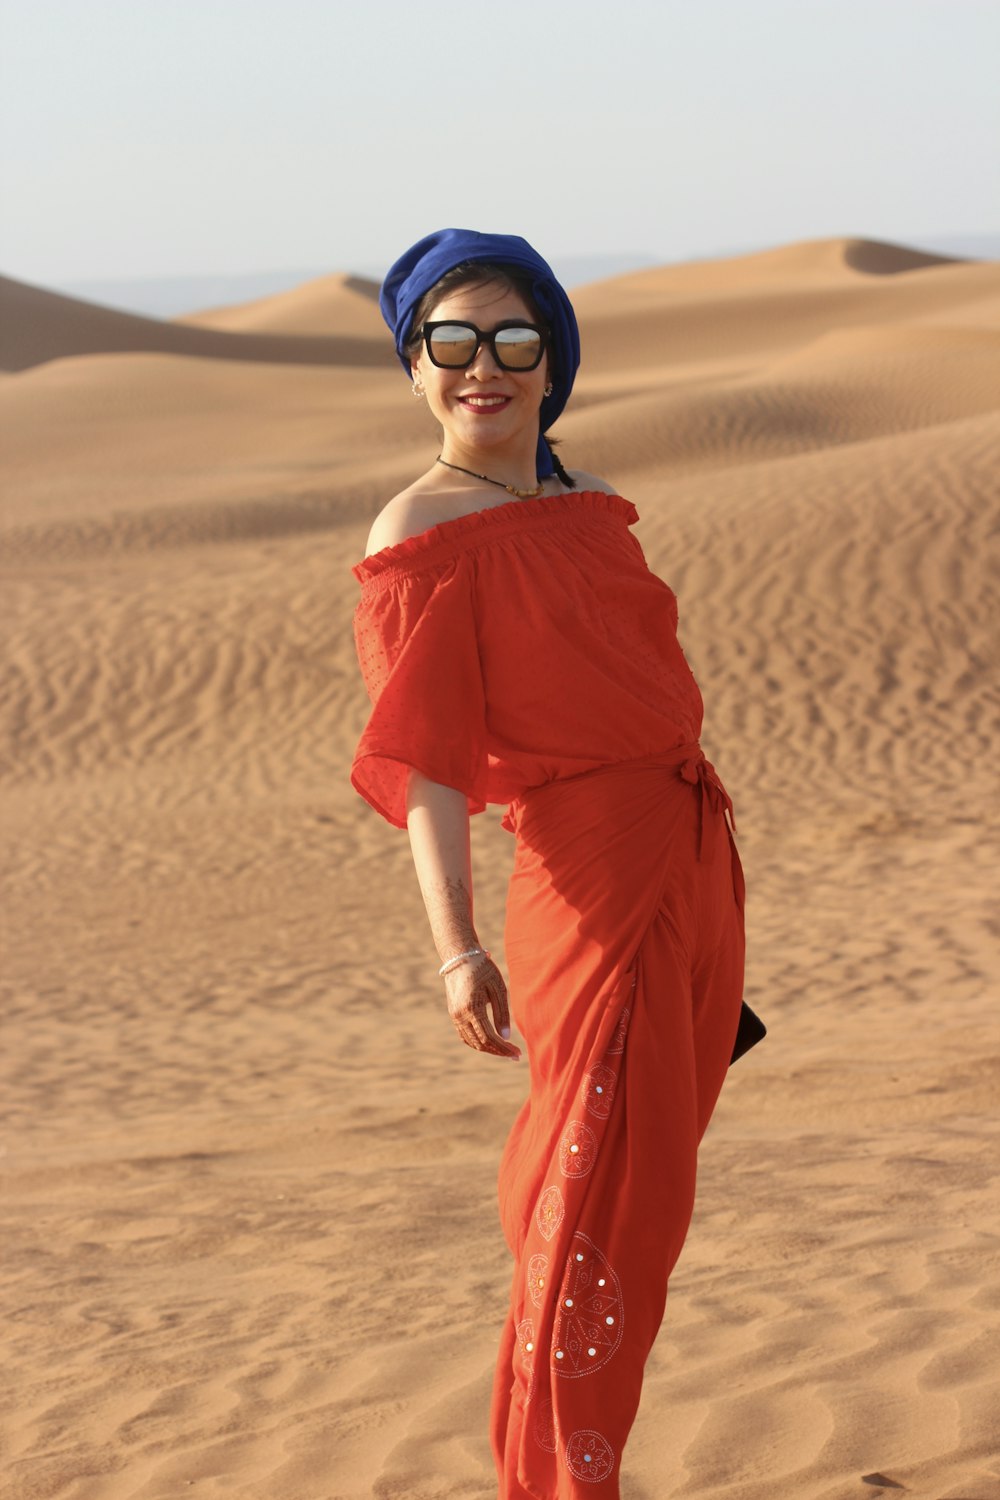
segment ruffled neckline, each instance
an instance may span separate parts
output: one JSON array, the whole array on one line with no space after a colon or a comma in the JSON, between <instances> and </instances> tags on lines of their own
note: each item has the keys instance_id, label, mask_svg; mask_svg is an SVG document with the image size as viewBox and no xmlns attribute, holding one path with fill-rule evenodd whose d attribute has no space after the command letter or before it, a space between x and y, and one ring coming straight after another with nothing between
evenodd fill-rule
<instances>
[{"instance_id":1,"label":"ruffled neckline","mask_svg":"<svg viewBox=\"0 0 1000 1500\"><path fill-rule=\"evenodd\" d=\"M361 584L417 563L429 561L432 554L452 549L458 544L484 540L501 531L514 529L524 523L571 514L575 515L598 512L620 516L630 526L640 518L633 503L621 496L600 491L568 491L524 499L515 499L445 520L398 542L376 551L352 566L352 574Z\"/></svg>"}]
</instances>

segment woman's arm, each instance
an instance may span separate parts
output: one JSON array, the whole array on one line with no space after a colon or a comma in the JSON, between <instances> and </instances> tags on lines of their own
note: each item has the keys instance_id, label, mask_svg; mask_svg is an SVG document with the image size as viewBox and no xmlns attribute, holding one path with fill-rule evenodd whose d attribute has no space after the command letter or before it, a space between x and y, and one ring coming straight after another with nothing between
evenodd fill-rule
<instances>
[{"instance_id":1,"label":"woman's arm","mask_svg":"<svg viewBox=\"0 0 1000 1500\"><path fill-rule=\"evenodd\" d=\"M434 940L441 962L480 945L474 925L469 816L466 793L437 783L411 768L407 788L407 827L418 880ZM506 986L497 966L482 954L464 961L444 976L449 1011L460 1036L471 1048L518 1059L520 1050L502 1034L509 1036L509 1016Z\"/></svg>"}]
</instances>

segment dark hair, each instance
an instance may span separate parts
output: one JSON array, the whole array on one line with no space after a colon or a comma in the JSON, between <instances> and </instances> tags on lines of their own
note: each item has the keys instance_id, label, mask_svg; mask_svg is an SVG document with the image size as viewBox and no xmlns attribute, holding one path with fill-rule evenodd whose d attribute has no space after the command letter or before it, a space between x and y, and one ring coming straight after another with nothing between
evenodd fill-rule
<instances>
[{"instance_id":1,"label":"dark hair","mask_svg":"<svg viewBox=\"0 0 1000 1500\"><path fill-rule=\"evenodd\" d=\"M525 302L533 319L539 323L548 326L548 321L540 311L533 295L533 279L530 274L518 268L497 263L467 260L450 269L425 293L415 308L404 351L409 358L416 358L420 351L422 343L420 331L436 305L451 293L464 286L494 286L517 293ZM560 479L568 488L574 483L554 452L557 440L545 434L545 440L552 452L554 468Z\"/></svg>"},{"instance_id":2,"label":"dark hair","mask_svg":"<svg viewBox=\"0 0 1000 1500\"><path fill-rule=\"evenodd\" d=\"M411 358L416 358L421 348L420 330L437 304L454 291L466 286L494 286L517 293L525 302L534 321L547 326L547 322L534 300L532 276L521 269L488 262L464 261L447 271L424 295L416 306L404 351Z\"/></svg>"}]
</instances>

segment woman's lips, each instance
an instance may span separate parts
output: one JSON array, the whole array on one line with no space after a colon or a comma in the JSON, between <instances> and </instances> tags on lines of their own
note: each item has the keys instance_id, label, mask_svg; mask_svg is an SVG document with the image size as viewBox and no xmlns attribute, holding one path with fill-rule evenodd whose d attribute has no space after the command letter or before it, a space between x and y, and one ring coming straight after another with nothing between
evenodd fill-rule
<instances>
[{"instance_id":1,"label":"woman's lips","mask_svg":"<svg viewBox=\"0 0 1000 1500\"><path fill-rule=\"evenodd\" d=\"M507 396L496 396L488 397L471 396L467 397L459 397L458 402L464 409L478 415L495 415L505 410L511 402L512 398Z\"/></svg>"}]
</instances>

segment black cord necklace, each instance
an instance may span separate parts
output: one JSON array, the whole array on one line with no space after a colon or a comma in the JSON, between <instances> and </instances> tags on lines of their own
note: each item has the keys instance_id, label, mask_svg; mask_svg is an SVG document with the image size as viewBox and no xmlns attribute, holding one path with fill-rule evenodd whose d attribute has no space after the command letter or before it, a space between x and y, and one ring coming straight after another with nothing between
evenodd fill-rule
<instances>
[{"instance_id":1,"label":"black cord necklace","mask_svg":"<svg viewBox=\"0 0 1000 1500\"><path fill-rule=\"evenodd\" d=\"M436 462L457 471L503 488L510 493L520 498L534 498L541 495L544 487L543 483L539 483L533 490L521 490L514 486L453 464L445 460L439 455Z\"/></svg>"}]
</instances>

